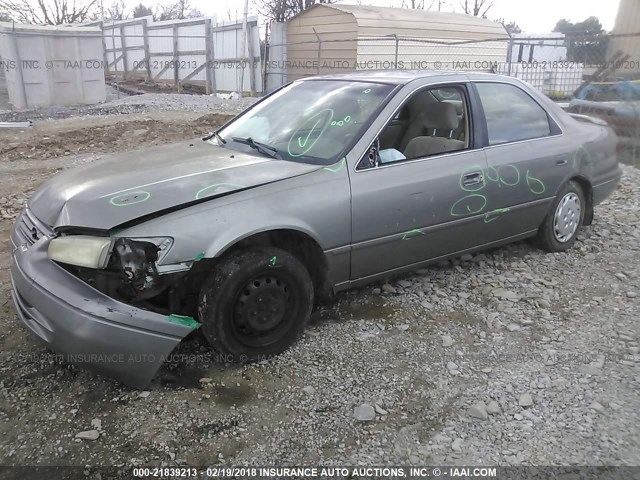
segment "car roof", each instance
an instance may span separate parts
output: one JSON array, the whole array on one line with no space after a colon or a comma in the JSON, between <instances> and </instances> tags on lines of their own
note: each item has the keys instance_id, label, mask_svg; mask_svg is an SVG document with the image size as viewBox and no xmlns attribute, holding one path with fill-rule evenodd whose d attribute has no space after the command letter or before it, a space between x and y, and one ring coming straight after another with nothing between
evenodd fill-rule
<instances>
[{"instance_id":1,"label":"car roof","mask_svg":"<svg viewBox=\"0 0 640 480\"><path fill-rule=\"evenodd\" d=\"M368 70L345 73L321 75L300 79L304 81L321 80L343 80L364 81L395 84L402 85L419 79L430 78L457 76L462 81L467 81L490 77L491 78L510 79L510 77L496 74L460 71L434 70Z\"/></svg>"}]
</instances>

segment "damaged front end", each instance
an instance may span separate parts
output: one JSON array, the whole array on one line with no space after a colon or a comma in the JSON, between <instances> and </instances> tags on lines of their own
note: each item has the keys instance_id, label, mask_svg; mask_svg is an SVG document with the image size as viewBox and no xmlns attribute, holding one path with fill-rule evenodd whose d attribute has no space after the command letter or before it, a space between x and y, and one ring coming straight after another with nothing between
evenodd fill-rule
<instances>
[{"instance_id":1,"label":"damaged front end","mask_svg":"<svg viewBox=\"0 0 640 480\"><path fill-rule=\"evenodd\" d=\"M10 235L14 247L11 269L12 295L20 320L34 336L71 363L100 372L132 386L143 388L148 384L176 346L188 335L201 325L193 319L196 303L187 296L193 269L191 265L160 265L173 240L164 238L135 239L105 235L84 235L79 232L55 232L33 216L27 207ZM37 234L26 235L33 228Z\"/></svg>"},{"instance_id":2,"label":"damaged front end","mask_svg":"<svg viewBox=\"0 0 640 480\"><path fill-rule=\"evenodd\" d=\"M161 266L161 262L173 244L173 239L169 237L145 238L103 238L103 242L109 241L108 254L103 258L96 251L87 258L79 257L68 258L58 250L57 242L68 242L81 236L66 235L53 240L49 248L49 257L71 273L106 295L119 301L155 312L168 315L195 316L194 302L186 300L190 295L190 285L187 278L190 268L190 264L182 264L174 266Z\"/></svg>"}]
</instances>

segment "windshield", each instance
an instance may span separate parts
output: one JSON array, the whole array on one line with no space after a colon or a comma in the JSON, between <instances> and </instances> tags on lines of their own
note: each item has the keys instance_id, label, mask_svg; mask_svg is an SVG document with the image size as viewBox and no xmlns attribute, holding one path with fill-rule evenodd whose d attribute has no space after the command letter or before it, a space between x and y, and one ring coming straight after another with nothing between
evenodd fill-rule
<instances>
[{"instance_id":1,"label":"windshield","mask_svg":"<svg viewBox=\"0 0 640 480\"><path fill-rule=\"evenodd\" d=\"M267 153L266 147L278 158L303 162L328 164L334 162L347 146L359 137L370 123L375 113L395 86L386 84L332 80L313 80L291 84L260 103L219 132L220 137L225 141L225 147L243 151Z\"/></svg>"}]
</instances>

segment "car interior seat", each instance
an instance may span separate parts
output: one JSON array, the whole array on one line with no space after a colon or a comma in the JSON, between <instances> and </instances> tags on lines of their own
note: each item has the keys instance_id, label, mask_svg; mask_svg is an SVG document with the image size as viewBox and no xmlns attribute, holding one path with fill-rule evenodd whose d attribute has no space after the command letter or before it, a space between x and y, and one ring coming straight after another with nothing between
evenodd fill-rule
<instances>
[{"instance_id":1,"label":"car interior seat","mask_svg":"<svg viewBox=\"0 0 640 480\"><path fill-rule=\"evenodd\" d=\"M431 134L428 136L417 136L410 140L403 153L408 158L417 158L442 153L465 149L465 142L451 137L458 128L460 121L457 113L456 108L453 104L445 102L430 103L422 113L420 120L424 129ZM438 131L447 133L447 137L437 136Z\"/></svg>"}]
</instances>

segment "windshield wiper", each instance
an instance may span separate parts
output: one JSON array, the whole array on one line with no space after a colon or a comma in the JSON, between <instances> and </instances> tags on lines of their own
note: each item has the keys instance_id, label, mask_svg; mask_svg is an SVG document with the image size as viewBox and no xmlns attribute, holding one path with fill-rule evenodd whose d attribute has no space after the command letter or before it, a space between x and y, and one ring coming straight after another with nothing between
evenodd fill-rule
<instances>
[{"instance_id":1,"label":"windshield wiper","mask_svg":"<svg viewBox=\"0 0 640 480\"><path fill-rule=\"evenodd\" d=\"M204 141L210 140L213 137L215 137L220 145L223 145L227 143L225 139L221 137L217 130L212 132L203 138Z\"/></svg>"},{"instance_id":2,"label":"windshield wiper","mask_svg":"<svg viewBox=\"0 0 640 480\"><path fill-rule=\"evenodd\" d=\"M276 148L263 143L254 141L251 137L244 138L240 137L232 137L232 140L237 143L245 144L263 154L269 156L273 158L280 158L279 154Z\"/></svg>"}]
</instances>

